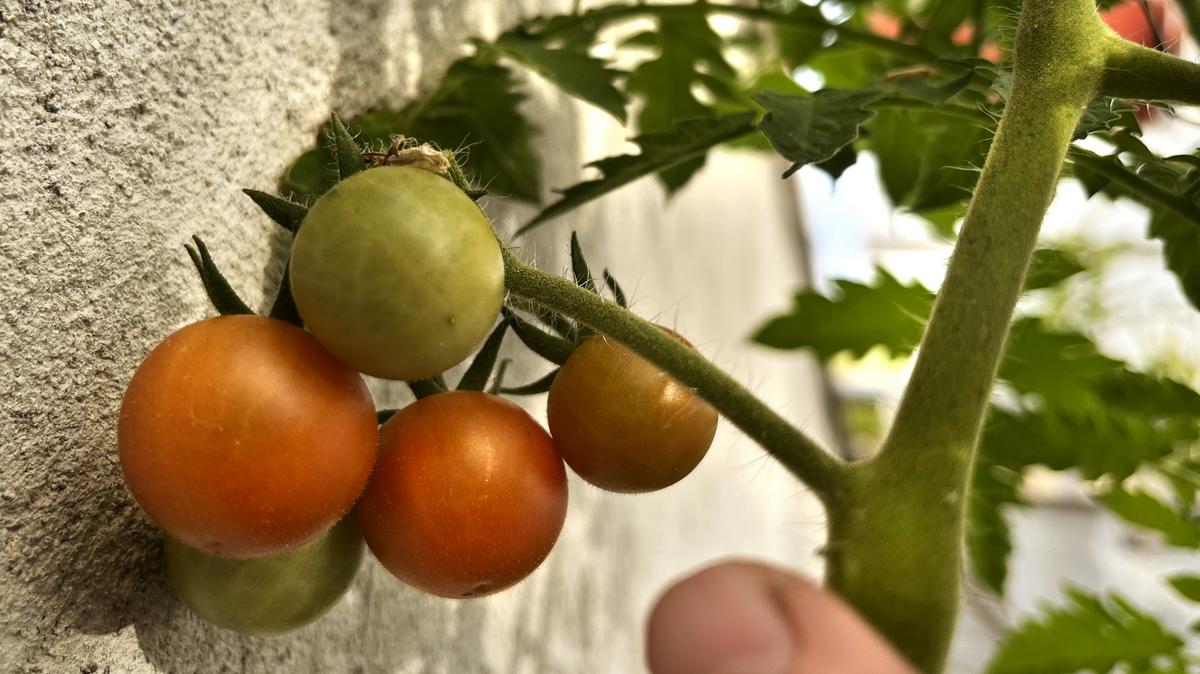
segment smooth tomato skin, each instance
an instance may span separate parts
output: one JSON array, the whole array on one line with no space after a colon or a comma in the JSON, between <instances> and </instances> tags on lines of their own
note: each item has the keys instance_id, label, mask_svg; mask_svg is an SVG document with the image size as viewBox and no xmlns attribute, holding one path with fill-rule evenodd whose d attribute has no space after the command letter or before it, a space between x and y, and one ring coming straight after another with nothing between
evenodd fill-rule
<instances>
[{"instance_id":1,"label":"smooth tomato skin","mask_svg":"<svg viewBox=\"0 0 1200 674\"><path fill-rule=\"evenodd\" d=\"M352 583L360 565L364 544L353 517L345 517L324 534L295 550L275 556L245 560L237 560L209 555L188 546L169 536L164 537L164 553L167 578L178 596L196 615L217 626L250 635L276 635L299 628L317 619L339 600Z\"/></svg>"},{"instance_id":2,"label":"smooth tomato skin","mask_svg":"<svg viewBox=\"0 0 1200 674\"><path fill-rule=\"evenodd\" d=\"M556 445L568 465L581 477L597 487L616 492L637 493L652 491L670 486L690 473L705 456L715 434L718 416L715 410L690 389L617 341L596 335L579 346L560 369L550 389L548 400L548 424Z\"/></svg>"},{"instance_id":3,"label":"smooth tomato skin","mask_svg":"<svg viewBox=\"0 0 1200 674\"><path fill-rule=\"evenodd\" d=\"M351 508L367 482L376 455L377 435L373 401L361 377L331 356L309 334L285 322L258 316L239 315L212 318L181 328L161 342L140 365L126 390L118 425L118 448L126 483L138 503L159 526L187 544L211 554L236 558L262 557L294 549L323 533Z\"/></svg>"},{"instance_id":4,"label":"smooth tomato skin","mask_svg":"<svg viewBox=\"0 0 1200 674\"><path fill-rule=\"evenodd\" d=\"M439 373L465 359L486 336L498 317L504 291L504 269L498 242L488 220L473 201L449 181L419 168L387 166L364 170L340 182L313 204L295 237L290 266L291 287L300 314L309 330L336 356L365 374L391 379L422 379Z\"/></svg>"},{"instance_id":5,"label":"smooth tomato skin","mask_svg":"<svg viewBox=\"0 0 1200 674\"><path fill-rule=\"evenodd\" d=\"M378 560L397 578L421 590L447 598L477 597L503 590L527 576L546 558L558 537L567 513L567 485L564 465L548 433L520 407L497 396L470 391L435 394L403 408L382 426L379 462L355 511L366 542Z\"/></svg>"}]
</instances>

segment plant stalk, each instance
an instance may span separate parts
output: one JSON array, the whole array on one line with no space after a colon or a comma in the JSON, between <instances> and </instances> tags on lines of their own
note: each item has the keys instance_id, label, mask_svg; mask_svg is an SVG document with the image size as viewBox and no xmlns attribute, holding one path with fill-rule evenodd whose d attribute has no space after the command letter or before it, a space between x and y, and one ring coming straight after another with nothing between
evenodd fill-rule
<instances>
[{"instance_id":1,"label":"plant stalk","mask_svg":"<svg viewBox=\"0 0 1200 674\"><path fill-rule=\"evenodd\" d=\"M942 672L958 611L962 569L964 513L977 439L1012 317L1043 218L1054 193L1069 144L1084 108L1096 92L1104 63L1104 30L1091 0L1025 0L1019 20L1012 90L967 214L897 415L881 452L872 460L850 466L842 501L829 504L828 583L847 599L922 672Z\"/></svg>"}]
</instances>

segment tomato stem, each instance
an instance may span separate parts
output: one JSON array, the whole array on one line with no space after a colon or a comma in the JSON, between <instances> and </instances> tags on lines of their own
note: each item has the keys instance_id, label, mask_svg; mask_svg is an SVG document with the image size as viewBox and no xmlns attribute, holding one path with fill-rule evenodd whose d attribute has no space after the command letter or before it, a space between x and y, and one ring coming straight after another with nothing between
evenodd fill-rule
<instances>
[{"instance_id":1,"label":"tomato stem","mask_svg":"<svg viewBox=\"0 0 1200 674\"><path fill-rule=\"evenodd\" d=\"M525 263L507 248L502 247L509 291L586 325L619 341L696 391L724 416L778 460L825 501L836 498L846 465L797 428L777 414L734 379L695 351L630 311L568 280L540 270Z\"/></svg>"},{"instance_id":2,"label":"tomato stem","mask_svg":"<svg viewBox=\"0 0 1200 674\"><path fill-rule=\"evenodd\" d=\"M1105 36L1106 60L1103 77L1100 83L1100 93L1113 97L1152 101L1168 101L1189 104L1200 104L1200 64L1182 59L1165 52L1143 46L1126 40L1110 30Z\"/></svg>"},{"instance_id":3,"label":"tomato stem","mask_svg":"<svg viewBox=\"0 0 1200 674\"><path fill-rule=\"evenodd\" d=\"M1092 0L1032 0L1022 4L1014 55L1014 72L1011 93L977 185L895 421L879 455L848 470L843 502L829 505L828 583L858 608L921 672L942 672L959 607L959 580L962 574L964 515L979 430L983 424L991 389L1042 220L1055 191L1070 142L1085 106L1096 94L1105 62L1106 29L1098 17Z\"/></svg>"}]
</instances>

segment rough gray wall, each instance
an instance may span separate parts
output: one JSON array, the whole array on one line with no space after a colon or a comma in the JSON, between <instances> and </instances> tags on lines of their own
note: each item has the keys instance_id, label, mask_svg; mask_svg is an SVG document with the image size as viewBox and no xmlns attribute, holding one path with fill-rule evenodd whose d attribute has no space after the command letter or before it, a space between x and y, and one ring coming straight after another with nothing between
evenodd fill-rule
<instances>
[{"instance_id":1,"label":"rough gray wall","mask_svg":"<svg viewBox=\"0 0 1200 674\"><path fill-rule=\"evenodd\" d=\"M410 591L369 561L348 597L320 622L286 638L241 638L203 624L172 597L163 579L157 534L122 485L115 450L115 419L124 386L143 355L171 330L211 313L181 247L191 233L203 234L226 272L251 303L260 305L276 281L281 239L238 189L270 186L332 108L351 115L379 102L399 102L435 81L467 35L491 32L551 2L468 0L212 0L205 2L114 0L0 0L0 391L0 672L590 672L639 672L641 622L652 598L669 578L718 555L752 553L814 569L813 547L821 537L821 514L797 484L726 427L696 477L666 492L642 498L614 497L573 481L568 524L547 565L515 590L484 600L454 603ZM782 307L799 274L774 177L778 167L737 156L723 158L667 217L654 185L638 185L584 215L579 224L595 259L615 267L645 314L676 325L793 417L819 427L817 405L807 392L808 364L747 350L741 339L769 309ZM578 177L582 142L612 144L611 126L598 133L564 100L540 89L530 107L547 131L546 176L554 186ZM525 254L560 267L567 229L558 226L523 243ZM722 205L715 194L732 180L746 180L748 203ZM517 222L513 210L494 202L492 209L503 228ZM715 283L710 275L737 259L732 282ZM375 387L381 402L396 402L395 389ZM537 363L525 359L515 376L536 374Z\"/></svg>"}]
</instances>

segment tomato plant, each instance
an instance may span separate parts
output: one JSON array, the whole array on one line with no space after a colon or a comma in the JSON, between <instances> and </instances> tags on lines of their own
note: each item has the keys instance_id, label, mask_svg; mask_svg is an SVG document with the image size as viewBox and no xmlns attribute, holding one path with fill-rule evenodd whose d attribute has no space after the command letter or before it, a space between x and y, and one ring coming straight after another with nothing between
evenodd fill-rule
<instances>
[{"instance_id":1,"label":"tomato plant","mask_svg":"<svg viewBox=\"0 0 1200 674\"><path fill-rule=\"evenodd\" d=\"M435 375L463 360L481 342L497 318L503 294L503 268L494 232L478 206L451 182L428 171L410 167L386 166L364 170L338 183L315 203L304 219L294 243L290 267L292 290L298 310L309 330L336 356L365 374L392 379L421 379Z\"/></svg>"},{"instance_id":2,"label":"tomato plant","mask_svg":"<svg viewBox=\"0 0 1200 674\"><path fill-rule=\"evenodd\" d=\"M206 554L182 543L168 535L163 539L167 578L178 596L198 616L220 627L251 635L273 635L299 628L317 619L339 600L352 583L362 560L363 542L353 517L345 517L322 535L294 550L274 556L245 560L230 559Z\"/></svg>"},{"instance_id":3,"label":"tomato plant","mask_svg":"<svg viewBox=\"0 0 1200 674\"><path fill-rule=\"evenodd\" d=\"M606 490L629 493L644 492L665 488L689 474L705 456L714 436L717 424L717 412L689 388L637 354L613 340L600 336L589 338L572 353L555 378L548 395L548 423L553 440L569 466L585 480Z\"/></svg>"},{"instance_id":4,"label":"tomato plant","mask_svg":"<svg viewBox=\"0 0 1200 674\"><path fill-rule=\"evenodd\" d=\"M217 317L194 323L171 334L148 355L130 381L122 404L118 428L119 457L129 489L147 514L170 534L208 554L240 558L266 556L294 549L322 533L350 509L365 485L375 459L377 439L373 401L361 377L336 360L303 330L270 318L238 315Z\"/></svg>"},{"instance_id":5,"label":"tomato plant","mask_svg":"<svg viewBox=\"0 0 1200 674\"><path fill-rule=\"evenodd\" d=\"M458 391L426 397L398 411L381 429L379 462L355 511L364 536L374 555L399 579L422 590L445 597L477 597L505 589L528 575L545 559L557 539L566 515L567 491L565 469L549 435L523 409L499 397L474 391Z\"/></svg>"}]
</instances>

